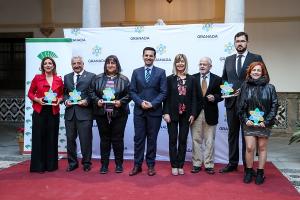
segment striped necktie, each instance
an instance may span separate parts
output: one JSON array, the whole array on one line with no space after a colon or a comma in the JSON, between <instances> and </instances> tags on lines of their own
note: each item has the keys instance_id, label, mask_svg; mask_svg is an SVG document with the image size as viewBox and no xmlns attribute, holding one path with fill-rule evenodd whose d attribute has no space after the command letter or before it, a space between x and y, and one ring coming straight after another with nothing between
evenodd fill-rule
<instances>
[{"instance_id":1,"label":"striped necktie","mask_svg":"<svg viewBox=\"0 0 300 200\"><path fill-rule=\"evenodd\" d=\"M146 68L146 72L145 77L147 84L149 82L151 74L150 76L150 68Z\"/></svg>"}]
</instances>

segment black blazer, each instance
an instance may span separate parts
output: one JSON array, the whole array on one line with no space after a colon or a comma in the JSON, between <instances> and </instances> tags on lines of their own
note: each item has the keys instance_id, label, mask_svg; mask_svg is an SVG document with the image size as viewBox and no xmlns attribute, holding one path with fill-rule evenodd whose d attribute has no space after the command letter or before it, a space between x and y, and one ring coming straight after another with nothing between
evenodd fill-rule
<instances>
[{"instance_id":1,"label":"black blazer","mask_svg":"<svg viewBox=\"0 0 300 200\"><path fill-rule=\"evenodd\" d=\"M203 96L201 86L201 75L202 74L198 73L193 75L196 81L197 101L197 113L196 117L198 117L203 108L204 110L206 123L210 125L214 125L218 124L218 118L219 114L218 107L218 102L222 101L221 94L221 90L220 86L222 83L222 78L212 73L210 73L210 79L206 94L203 98ZM208 101L207 97L206 96L210 94L213 95L216 101L212 102Z\"/></svg>"},{"instance_id":2,"label":"black blazer","mask_svg":"<svg viewBox=\"0 0 300 200\"><path fill-rule=\"evenodd\" d=\"M82 75L77 84L77 90L81 92L81 97L82 99L86 99L88 103L87 107L75 105L69 106L71 107L66 107L64 116L66 120L71 120L74 114L76 113L76 116L78 120L91 120L93 119L91 102L90 93L90 85L95 75L95 74L90 72L84 71ZM74 74L74 72L73 72L64 76L64 103L70 97L69 93L73 91L75 87L73 78Z\"/></svg>"},{"instance_id":3,"label":"black blazer","mask_svg":"<svg viewBox=\"0 0 300 200\"><path fill-rule=\"evenodd\" d=\"M240 88L242 84L246 77L246 71L249 65L253 62L263 62L262 57L259 55L248 52L248 53L243 64L241 74L240 76L237 75L236 70L236 54L226 57L222 76L223 82L227 81L228 83L232 83L233 85L233 89L236 90ZM232 97L230 98L226 98L225 101L225 107L228 108L232 108L233 105L235 105L236 99L236 97Z\"/></svg>"},{"instance_id":4,"label":"black blazer","mask_svg":"<svg viewBox=\"0 0 300 200\"><path fill-rule=\"evenodd\" d=\"M179 117L179 101L178 103L179 97L177 85L177 76L175 75L171 75L167 77L167 89L168 87L167 97L165 101L164 100L163 113L165 114L169 114L172 121L178 121ZM186 87L187 89L185 98L186 112L188 116L192 116L196 117L196 109L197 111L196 104L196 95L195 84L195 80L192 76L187 74L186 77Z\"/></svg>"}]
</instances>

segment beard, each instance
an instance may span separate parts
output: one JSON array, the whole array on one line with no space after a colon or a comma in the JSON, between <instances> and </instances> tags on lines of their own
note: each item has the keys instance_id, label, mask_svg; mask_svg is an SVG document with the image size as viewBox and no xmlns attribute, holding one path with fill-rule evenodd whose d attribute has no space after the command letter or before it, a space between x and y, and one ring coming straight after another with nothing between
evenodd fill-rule
<instances>
[{"instance_id":1,"label":"beard","mask_svg":"<svg viewBox=\"0 0 300 200\"><path fill-rule=\"evenodd\" d=\"M237 48L236 46L236 51L241 54L242 53L244 53L246 51L247 47L239 46Z\"/></svg>"}]
</instances>

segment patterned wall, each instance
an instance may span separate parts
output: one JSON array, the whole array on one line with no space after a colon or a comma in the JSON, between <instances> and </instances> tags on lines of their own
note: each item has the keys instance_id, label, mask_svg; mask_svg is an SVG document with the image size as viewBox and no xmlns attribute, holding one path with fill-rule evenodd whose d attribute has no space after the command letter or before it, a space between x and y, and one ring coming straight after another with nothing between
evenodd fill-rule
<instances>
[{"instance_id":1,"label":"patterned wall","mask_svg":"<svg viewBox=\"0 0 300 200\"><path fill-rule=\"evenodd\" d=\"M0 122L7 122L20 123L24 122L24 118L25 110L24 111L25 105L25 101L24 97L0 97Z\"/></svg>"},{"instance_id":2,"label":"patterned wall","mask_svg":"<svg viewBox=\"0 0 300 200\"><path fill-rule=\"evenodd\" d=\"M279 99L279 106L276 118L276 122L273 128L280 129L287 129L288 127L288 118L287 114L288 106L288 101L285 99Z\"/></svg>"}]
</instances>

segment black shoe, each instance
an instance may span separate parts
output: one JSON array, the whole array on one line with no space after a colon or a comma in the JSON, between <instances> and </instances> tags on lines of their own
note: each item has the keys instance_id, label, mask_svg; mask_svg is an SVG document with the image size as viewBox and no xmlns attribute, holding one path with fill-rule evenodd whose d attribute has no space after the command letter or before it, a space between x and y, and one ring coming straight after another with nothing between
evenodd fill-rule
<instances>
[{"instance_id":1,"label":"black shoe","mask_svg":"<svg viewBox=\"0 0 300 200\"><path fill-rule=\"evenodd\" d=\"M237 171L237 166L229 164L227 166L219 170L220 173L226 173L230 172Z\"/></svg>"},{"instance_id":2,"label":"black shoe","mask_svg":"<svg viewBox=\"0 0 300 200\"><path fill-rule=\"evenodd\" d=\"M87 164L83 166L83 170L86 172L90 171L91 170L91 166Z\"/></svg>"},{"instance_id":3,"label":"black shoe","mask_svg":"<svg viewBox=\"0 0 300 200\"><path fill-rule=\"evenodd\" d=\"M210 175L216 174L215 173L214 168L205 168L205 172Z\"/></svg>"},{"instance_id":4,"label":"black shoe","mask_svg":"<svg viewBox=\"0 0 300 200\"><path fill-rule=\"evenodd\" d=\"M108 171L108 166L104 165L103 164L100 170L100 174L106 174Z\"/></svg>"},{"instance_id":5,"label":"black shoe","mask_svg":"<svg viewBox=\"0 0 300 200\"><path fill-rule=\"evenodd\" d=\"M141 166L134 166L134 168L130 171L129 176L133 176L138 174L138 173L142 172L142 170Z\"/></svg>"},{"instance_id":6,"label":"black shoe","mask_svg":"<svg viewBox=\"0 0 300 200\"><path fill-rule=\"evenodd\" d=\"M121 165L116 165L115 172L118 173L122 173L123 171L123 166Z\"/></svg>"},{"instance_id":7,"label":"black shoe","mask_svg":"<svg viewBox=\"0 0 300 200\"><path fill-rule=\"evenodd\" d=\"M70 172L78 168L78 164L76 165L69 165L66 170L68 172Z\"/></svg>"},{"instance_id":8,"label":"black shoe","mask_svg":"<svg viewBox=\"0 0 300 200\"><path fill-rule=\"evenodd\" d=\"M154 167L152 166L150 167L148 167L148 173L147 171L148 176L152 176L156 175L156 172Z\"/></svg>"},{"instance_id":9,"label":"black shoe","mask_svg":"<svg viewBox=\"0 0 300 200\"><path fill-rule=\"evenodd\" d=\"M196 173L200 172L202 168L200 167L202 166L197 167L199 166L193 166L191 172L192 173Z\"/></svg>"},{"instance_id":10,"label":"black shoe","mask_svg":"<svg viewBox=\"0 0 300 200\"><path fill-rule=\"evenodd\" d=\"M255 177L256 177L256 171L252 169L252 176ZM244 167L244 173L246 173L246 171L247 167Z\"/></svg>"},{"instance_id":11,"label":"black shoe","mask_svg":"<svg viewBox=\"0 0 300 200\"><path fill-rule=\"evenodd\" d=\"M246 168L245 170L243 182L247 184L251 183L253 178L253 169L251 168Z\"/></svg>"},{"instance_id":12,"label":"black shoe","mask_svg":"<svg viewBox=\"0 0 300 200\"><path fill-rule=\"evenodd\" d=\"M264 183L265 178L264 173L264 169L257 169L257 174L255 182L255 184L260 185Z\"/></svg>"}]
</instances>

